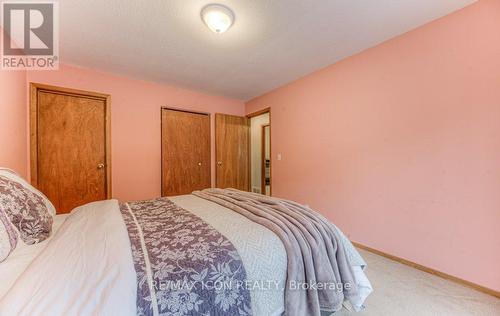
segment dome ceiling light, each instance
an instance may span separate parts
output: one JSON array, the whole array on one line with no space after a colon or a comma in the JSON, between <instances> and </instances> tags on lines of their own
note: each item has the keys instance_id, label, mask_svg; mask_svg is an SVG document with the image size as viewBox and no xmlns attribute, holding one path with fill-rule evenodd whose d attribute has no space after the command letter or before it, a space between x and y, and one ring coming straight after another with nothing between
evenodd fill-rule
<instances>
[{"instance_id":1,"label":"dome ceiling light","mask_svg":"<svg viewBox=\"0 0 500 316\"><path fill-rule=\"evenodd\" d=\"M218 34L223 33L229 29L234 22L234 15L232 11L227 7L223 5L219 4L210 4L201 9L201 17L202 19L209 29Z\"/></svg>"}]
</instances>

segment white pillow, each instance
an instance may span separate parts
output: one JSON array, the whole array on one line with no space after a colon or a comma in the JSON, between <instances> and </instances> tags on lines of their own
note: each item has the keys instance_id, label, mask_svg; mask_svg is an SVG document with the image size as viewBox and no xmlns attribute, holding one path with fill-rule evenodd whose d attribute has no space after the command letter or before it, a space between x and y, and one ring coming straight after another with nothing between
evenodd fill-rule
<instances>
[{"instance_id":1,"label":"white pillow","mask_svg":"<svg viewBox=\"0 0 500 316\"><path fill-rule=\"evenodd\" d=\"M16 248L18 236L15 230L12 226L7 216L0 206L0 263L4 261L12 252Z\"/></svg>"}]
</instances>

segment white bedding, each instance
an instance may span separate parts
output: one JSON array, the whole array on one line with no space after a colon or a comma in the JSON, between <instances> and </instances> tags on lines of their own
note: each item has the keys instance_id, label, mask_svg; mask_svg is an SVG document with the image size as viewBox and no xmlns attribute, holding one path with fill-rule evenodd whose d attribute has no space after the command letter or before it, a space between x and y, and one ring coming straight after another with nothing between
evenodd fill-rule
<instances>
[{"instance_id":1,"label":"white bedding","mask_svg":"<svg viewBox=\"0 0 500 316\"><path fill-rule=\"evenodd\" d=\"M136 279L127 231L116 200L91 203L75 209L66 220L41 254L34 260L0 301L0 315L135 315Z\"/></svg>"},{"instance_id":2,"label":"white bedding","mask_svg":"<svg viewBox=\"0 0 500 316\"><path fill-rule=\"evenodd\" d=\"M108 200L89 204L75 209L39 256L34 260L0 301L0 315L136 315L136 278L127 231L116 200ZM171 198L175 203L202 218L228 238L239 252L246 270L248 280L272 280L285 284L287 262L285 250L280 240L269 230L226 208L191 195ZM279 315L283 310L283 290L263 291L250 291L253 315ZM358 273L365 274L359 269Z\"/></svg>"},{"instance_id":3,"label":"white bedding","mask_svg":"<svg viewBox=\"0 0 500 316\"><path fill-rule=\"evenodd\" d=\"M42 250L44 250L50 240L57 232L68 215L64 214L62 215L57 215L54 217L53 230L50 237L44 241L40 243L32 245L26 245L20 239L16 248L4 262L0 264L0 299L7 292L21 274L25 271L28 266Z\"/></svg>"}]
</instances>

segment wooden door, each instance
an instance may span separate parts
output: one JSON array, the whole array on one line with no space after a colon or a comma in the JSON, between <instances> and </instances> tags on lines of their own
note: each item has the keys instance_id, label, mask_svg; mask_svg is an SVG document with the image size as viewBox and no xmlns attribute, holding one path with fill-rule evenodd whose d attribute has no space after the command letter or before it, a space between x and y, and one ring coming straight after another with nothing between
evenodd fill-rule
<instances>
[{"instance_id":1,"label":"wooden door","mask_svg":"<svg viewBox=\"0 0 500 316\"><path fill-rule=\"evenodd\" d=\"M211 187L211 160L210 137L210 116L206 114L195 113L177 110L166 109L162 109L162 196L169 196L189 194L196 190L199 190Z\"/></svg>"},{"instance_id":2,"label":"wooden door","mask_svg":"<svg viewBox=\"0 0 500 316\"><path fill-rule=\"evenodd\" d=\"M31 151L32 183L36 186L52 201L58 213L67 213L76 207L94 201L103 200L111 196L109 142L109 96L105 95L61 88L32 84L31 99Z\"/></svg>"},{"instance_id":3,"label":"wooden door","mask_svg":"<svg viewBox=\"0 0 500 316\"><path fill-rule=\"evenodd\" d=\"M222 114L216 114L215 120L216 138L216 159L217 163L216 170L216 186L219 188L234 188L245 191L249 191L249 118Z\"/></svg>"}]
</instances>

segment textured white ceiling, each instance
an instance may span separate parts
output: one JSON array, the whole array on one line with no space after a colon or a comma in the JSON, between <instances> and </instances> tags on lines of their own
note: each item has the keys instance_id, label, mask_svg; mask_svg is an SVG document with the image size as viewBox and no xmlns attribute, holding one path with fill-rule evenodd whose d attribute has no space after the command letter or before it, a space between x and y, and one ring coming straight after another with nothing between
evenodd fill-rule
<instances>
[{"instance_id":1,"label":"textured white ceiling","mask_svg":"<svg viewBox=\"0 0 500 316\"><path fill-rule=\"evenodd\" d=\"M318 69L361 51L470 4L476 0L225 0L215 1L229 6L235 13L235 23L229 31L221 35L213 33L200 20L200 11L203 6L214 1L198 0L105 0L60 0L60 55L63 62L136 78L183 87L244 100L260 95Z\"/></svg>"}]
</instances>

